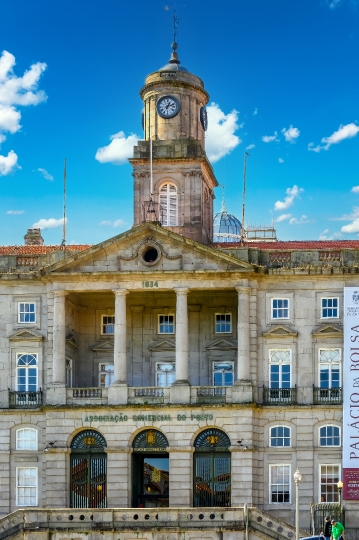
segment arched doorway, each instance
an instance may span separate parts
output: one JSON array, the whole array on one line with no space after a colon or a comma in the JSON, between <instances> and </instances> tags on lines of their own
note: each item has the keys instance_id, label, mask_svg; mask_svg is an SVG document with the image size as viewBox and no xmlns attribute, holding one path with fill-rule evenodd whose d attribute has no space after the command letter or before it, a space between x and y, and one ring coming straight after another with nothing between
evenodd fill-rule
<instances>
[{"instance_id":1,"label":"arched doorway","mask_svg":"<svg viewBox=\"0 0 359 540\"><path fill-rule=\"evenodd\" d=\"M160 431L152 429L148 429L139 433L135 438L133 442L132 468L133 488L133 492L132 503L133 507L145 508L168 507L169 503L169 456L167 451L168 443L167 439Z\"/></svg>"},{"instance_id":2,"label":"arched doorway","mask_svg":"<svg viewBox=\"0 0 359 540\"><path fill-rule=\"evenodd\" d=\"M211 428L200 433L197 437L194 444L195 448L194 459L194 507L230 507L231 503L231 461L229 449L230 443L229 437L222 431L218 429Z\"/></svg>"},{"instance_id":3,"label":"arched doorway","mask_svg":"<svg viewBox=\"0 0 359 540\"><path fill-rule=\"evenodd\" d=\"M72 441L71 446L70 488L70 508L106 508L107 504L107 456L104 449L107 445L103 436L95 430L84 430L77 434Z\"/></svg>"}]
</instances>

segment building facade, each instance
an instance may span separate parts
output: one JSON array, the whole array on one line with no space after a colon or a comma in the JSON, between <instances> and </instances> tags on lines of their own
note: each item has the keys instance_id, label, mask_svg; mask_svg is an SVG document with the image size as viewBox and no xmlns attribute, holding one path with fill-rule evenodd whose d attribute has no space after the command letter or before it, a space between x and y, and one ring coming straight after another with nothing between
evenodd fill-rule
<instances>
[{"instance_id":1,"label":"building facade","mask_svg":"<svg viewBox=\"0 0 359 540\"><path fill-rule=\"evenodd\" d=\"M206 105L209 97L201 80L181 67L175 49L168 65L147 77L141 95L144 101L145 138L134 150L135 225L128 231L95 246L45 246L38 230L29 229L24 246L0 246L0 357L1 379L0 470L1 478L0 511L3 516L20 508L124 509L129 508L236 508L250 505L293 524L295 509L295 486L292 475L298 467L303 475L299 488L301 528L310 528L310 503L339 505L338 483L341 479L342 437L343 287L358 285L359 241L213 243L213 197L217 182L205 153ZM357 503L345 501L348 534L355 538Z\"/></svg>"}]
</instances>

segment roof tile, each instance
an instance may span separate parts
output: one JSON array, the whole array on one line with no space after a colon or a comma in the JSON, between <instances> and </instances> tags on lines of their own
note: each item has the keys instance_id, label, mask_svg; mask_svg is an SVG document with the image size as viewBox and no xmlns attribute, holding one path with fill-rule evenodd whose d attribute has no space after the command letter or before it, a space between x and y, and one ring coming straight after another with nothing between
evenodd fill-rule
<instances>
[{"instance_id":1,"label":"roof tile","mask_svg":"<svg viewBox=\"0 0 359 540\"><path fill-rule=\"evenodd\" d=\"M58 251L62 251L63 247L60 245L21 245L17 246L0 246L0 255L20 255L24 256L29 255L44 255L50 252ZM66 251L82 251L88 249L92 245L66 245Z\"/></svg>"}]
</instances>

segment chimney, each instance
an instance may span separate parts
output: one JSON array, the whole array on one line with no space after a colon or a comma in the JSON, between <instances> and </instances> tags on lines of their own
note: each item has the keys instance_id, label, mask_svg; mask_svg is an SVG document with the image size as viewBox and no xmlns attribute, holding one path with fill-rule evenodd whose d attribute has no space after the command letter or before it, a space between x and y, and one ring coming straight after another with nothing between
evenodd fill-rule
<instances>
[{"instance_id":1,"label":"chimney","mask_svg":"<svg viewBox=\"0 0 359 540\"><path fill-rule=\"evenodd\" d=\"M28 228L26 235L24 236L25 244L26 245L42 245L44 244L44 240L41 235L41 232L40 228L30 228L29 230Z\"/></svg>"}]
</instances>

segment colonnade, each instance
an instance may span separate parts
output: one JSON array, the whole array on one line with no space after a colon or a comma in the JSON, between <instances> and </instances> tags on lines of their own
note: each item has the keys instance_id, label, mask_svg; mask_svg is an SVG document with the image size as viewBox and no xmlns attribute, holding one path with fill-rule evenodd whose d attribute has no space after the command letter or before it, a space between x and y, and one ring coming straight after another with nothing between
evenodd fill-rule
<instances>
[{"instance_id":1,"label":"colonnade","mask_svg":"<svg viewBox=\"0 0 359 540\"><path fill-rule=\"evenodd\" d=\"M237 385L250 384L250 325L249 321L250 295L250 286L240 286L236 288L238 296L237 338L238 342L237 357ZM175 325L176 353L176 384L189 385L188 380L189 349L188 342L188 309L187 300L190 289L182 287L174 289L176 296L176 316ZM113 291L115 296L114 359L114 385L121 386L127 386L127 352L126 299L129 289L117 289ZM66 291L54 291L53 352L53 387L66 385L66 328L65 313Z\"/></svg>"}]
</instances>

